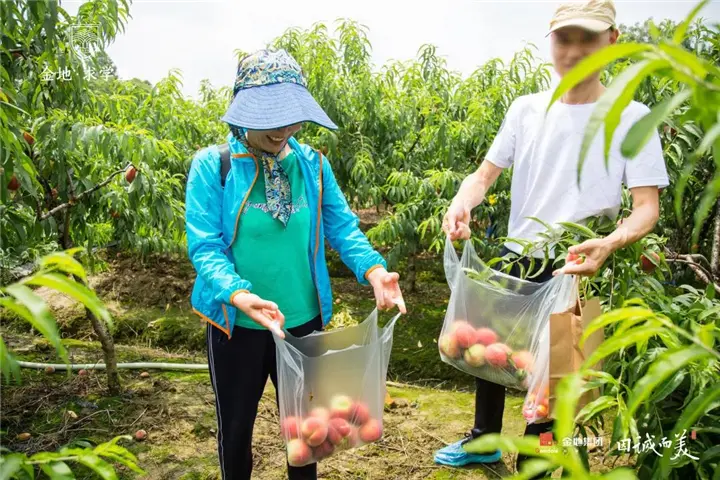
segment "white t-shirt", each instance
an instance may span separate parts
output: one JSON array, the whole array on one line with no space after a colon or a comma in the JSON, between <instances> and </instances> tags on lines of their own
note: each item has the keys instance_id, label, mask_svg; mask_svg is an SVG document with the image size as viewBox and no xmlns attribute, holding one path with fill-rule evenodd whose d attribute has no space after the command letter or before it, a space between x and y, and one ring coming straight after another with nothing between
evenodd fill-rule
<instances>
[{"instance_id":1,"label":"white t-shirt","mask_svg":"<svg viewBox=\"0 0 720 480\"><path fill-rule=\"evenodd\" d=\"M503 123L485 158L502 169L514 166L511 189L511 206L508 237L538 242L543 239L536 234L546 231L544 226L528 217L536 217L553 226L558 222L572 222L582 224L590 217L604 215L614 220L620 211L623 183L629 188L644 186L667 187L669 182L659 136L656 132L643 150L634 159L627 159L620 152L620 146L630 127L640 118L649 112L648 106L632 101L621 115L621 120L613 136L607 170L604 164L604 128L599 130L590 148L582 169L579 188L577 181L577 170L581 144L589 118L596 104L569 105L556 100L545 118L552 91L518 97L511 105ZM522 253L522 247L514 242L507 242L506 247L518 253ZM541 257L545 254L540 250L533 255Z\"/></svg>"}]
</instances>

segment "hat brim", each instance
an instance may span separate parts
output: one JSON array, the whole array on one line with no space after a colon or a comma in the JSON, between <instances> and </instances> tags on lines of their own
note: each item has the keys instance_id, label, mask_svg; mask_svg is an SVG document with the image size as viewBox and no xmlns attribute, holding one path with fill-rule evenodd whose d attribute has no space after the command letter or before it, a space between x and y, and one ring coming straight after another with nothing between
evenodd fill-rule
<instances>
[{"instance_id":1,"label":"hat brim","mask_svg":"<svg viewBox=\"0 0 720 480\"><path fill-rule=\"evenodd\" d=\"M239 91L221 120L233 126L255 130L269 130L281 128L303 122L311 122L332 130L338 129L337 125L331 120L305 87L294 83L280 83L243 89Z\"/></svg>"},{"instance_id":2,"label":"hat brim","mask_svg":"<svg viewBox=\"0 0 720 480\"><path fill-rule=\"evenodd\" d=\"M588 18L573 18L575 19L570 19L559 22L552 27L546 36L551 34L553 32L566 27L576 27L596 33L600 33L614 26L613 24L600 20Z\"/></svg>"}]
</instances>

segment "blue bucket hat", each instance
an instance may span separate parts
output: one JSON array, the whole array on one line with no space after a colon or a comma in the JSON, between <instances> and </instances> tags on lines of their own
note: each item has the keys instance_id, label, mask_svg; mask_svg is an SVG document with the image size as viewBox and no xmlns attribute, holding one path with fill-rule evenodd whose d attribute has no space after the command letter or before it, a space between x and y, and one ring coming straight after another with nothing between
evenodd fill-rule
<instances>
[{"instance_id":1,"label":"blue bucket hat","mask_svg":"<svg viewBox=\"0 0 720 480\"><path fill-rule=\"evenodd\" d=\"M303 122L312 122L329 129L338 128L311 95L307 88L307 82L298 63L284 50L260 50L244 58L239 62L233 92L234 99L222 119L232 126L255 130L272 130Z\"/></svg>"}]
</instances>

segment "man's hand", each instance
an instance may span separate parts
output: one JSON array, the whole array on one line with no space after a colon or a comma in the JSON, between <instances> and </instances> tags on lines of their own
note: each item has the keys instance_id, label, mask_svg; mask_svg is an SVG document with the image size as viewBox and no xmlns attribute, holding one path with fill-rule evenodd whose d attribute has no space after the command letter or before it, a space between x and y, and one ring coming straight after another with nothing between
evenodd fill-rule
<instances>
[{"instance_id":1,"label":"man's hand","mask_svg":"<svg viewBox=\"0 0 720 480\"><path fill-rule=\"evenodd\" d=\"M444 217L443 224L443 230L449 237L452 241L459 239L466 240L470 238L470 230L469 226L470 220L470 210L469 206L456 199L451 204Z\"/></svg>"},{"instance_id":2,"label":"man's hand","mask_svg":"<svg viewBox=\"0 0 720 480\"><path fill-rule=\"evenodd\" d=\"M606 239L592 239L569 248L566 263L563 267L553 272L553 276L561 273L590 276L594 275L604 264L607 259L614 251Z\"/></svg>"},{"instance_id":3,"label":"man's hand","mask_svg":"<svg viewBox=\"0 0 720 480\"><path fill-rule=\"evenodd\" d=\"M502 173L502 169L489 161L483 161L478 169L464 179L444 218L442 228L452 241L459 239L469 240L471 234L469 225L471 210L479 205L483 200L486 193Z\"/></svg>"},{"instance_id":4,"label":"man's hand","mask_svg":"<svg viewBox=\"0 0 720 480\"><path fill-rule=\"evenodd\" d=\"M630 189L633 199L633 203L631 215L625 219L618 220L618 228L611 234L604 238L588 240L569 249L565 266L552 273L555 275L561 273L592 276L597 272L612 253L639 240L652 231L659 217L659 196L657 187L651 186L647 187L637 187ZM584 260L580 259L580 255L584 255Z\"/></svg>"},{"instance_id":5,"label":"man's hand","mask_svg":"<svg viewBox=\"0 0 720 480\"><path fill-rule=\"evenodd\" d=\"M279 309L278 305L273 302L267 301L252 293L238 293L232 299L232 304L245 313L251 319L260 325L270 330L274 330L282 338L286 337L282 331L284 325L285 317Z\"/></svg>"},{"instance_id":6,"label":"man's hand","mask_svg":"<svg viewBox=\"0 0 720 480\"><path fill-rule=\"evenodd\" d=\"M368 274L368 280L373 288L377 306L379 310L383 310L392 309L396 304L402 314L407 313L405 303L399 285L399 274L394 272L390 273L383 268L377 268Z\"/></svg>"}]
</instances>

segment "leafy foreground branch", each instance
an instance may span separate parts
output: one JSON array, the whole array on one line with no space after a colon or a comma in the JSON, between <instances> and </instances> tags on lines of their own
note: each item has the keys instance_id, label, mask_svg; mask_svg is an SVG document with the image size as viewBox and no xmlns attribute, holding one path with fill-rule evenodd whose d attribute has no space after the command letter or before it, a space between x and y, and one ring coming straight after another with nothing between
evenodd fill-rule
<instances>
[{"instance_id":1,"label":"leafy foreground branch","mask_svg":"<svg viewBox=\"0 0 720 480\"><path fill-rule=\"evenodd\" d=\"M70 362L67 351L62 344L56 321L44 300L33 291L31 287L48 287L72 298L85 306L89 315L96 323L111 324L111 318L106 308L91 289L86 286L87 280L84 268L72 255L78 249L65 252L56 252L41 259L36 273L16 283L0 288L0 306L16 314L27 322L47 339L67 366ZM40 452L28 457L26 453L14 452L2 447L0 459L0 479L35 480L37 467L52 480L68 480L76 478L67 462L83 465L99 475L103 480L116 480L118 476L111 462L120 464L137 473L146 473L136 465L137 459L131 452L117 443L122 439L132 439L128 436L118 436L112 440L93 447L87 442L78 442L62 448L57 452ZM0 335L0 372L6 383L14 378L17 382L21 381L18 362L9 350Z\"/></svg>"},{"instance_id":2,"label":"leafy foreground branch","mask_svg":"<svg viewBox=\"0 0 720 480\"><path fill-rule=\"evenodd\" d=\"M618 468L604 474L591 474L581 457L583 453L571 442L563 442L578 434L586 438L586 428L594 429L590 422L601 418L603 412L613 409L617 411L609 451L617 454L643 451L637 457L637 471L650 474L647 478L683 478L680 471L671 471L691 464L694 471L706 474L703 478L716 478L720 471L716 447L718 416L712 412L720 406L720 388L707 388L688 393L683 410L667 430L651 432L637 420L646 418L658 407L655 403L667 397L677 385L673 385L675 377L685 378L685 372L707 372L710 378L716 378L720 369L720 354L714 347L716 338L720 338L720 329L710 322L699 328L697 333L692 334L663 315L655 313L640 300L627 301L623 308L610 311L593 320L584 333L580 345L594 332L600 329L613 332L584 363L580 371L563 379L555 392L555 419L554 440L558 442L550 447L542 447L537 437L516 438L499 435L487 435L468 443L466 451L479 453L498 448L506 452L516 452L538 458L524 466L518 478L527 478L562 468L574 479L639 479L635 471L625 468ZM656 352L641 377L632 383L625 383L606 372L599 372L588 368L599 361L628 352L644 352L651 348ZM578 401L584 393L601 386L605 394L577 412ZM645 445L649 441L658 446L657 455L645 455ZM686 435L691 429L695 431L692 444L686 444ZM631 448L630 444L643 445L643 449Z\"/></svg>"},{"instance_id":3,"label":"leafy foreground branch","mask_svg":"<svg viewBox=\"0 0 720 480\"><path fill-rule=\"evenodd\" d=\"M137 464L137 459L134 454L118 444L119 440L131 440L130 436L125 435L116 437L110 441L101 444L93 448L86 442L75 442L77 446L63 447L57 452L40 452L29 457L23 453L7 453L8 449L3 449L3 454L0 458L0 478L5 479L33 480L36 478L35 471L37 467L52 480L67 480L76 478L67 462L77 463L88 468L105 480L117 480L118 476L111 462L120 464L139 474L146 474Z\"/></svg>"}]
</instances>

